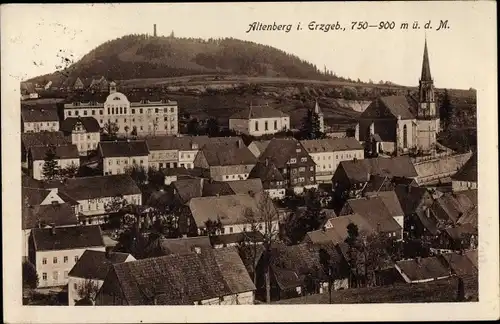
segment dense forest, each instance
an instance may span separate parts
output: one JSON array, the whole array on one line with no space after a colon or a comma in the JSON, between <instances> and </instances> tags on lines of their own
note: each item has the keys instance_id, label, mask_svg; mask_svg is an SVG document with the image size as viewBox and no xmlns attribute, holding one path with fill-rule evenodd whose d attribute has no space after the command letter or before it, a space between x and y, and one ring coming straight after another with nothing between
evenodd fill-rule
<instances>
[{"instance_id":1,"label":"dense forest","mask_svg":"<svg viewBox=\"0 0 500 324\"><path fill-rule=\"evenodd\" d=\"M68 58L63 58L64 66L56 73L35 78L30 81L42 83L49 80L55 80L62 75L66 77L70 76L89 77L97 75L102 75L109 79L123 80L139 78L156 78L215 73L223 75L237 75L279 77L319 80L346 80L337 76L331 71L325 69L321 70L314 65L296 56L270 46L240 40L232 38L214 39L176 38L172 36L166 37L155 37L147 35L128 35L104 43L88 53L79 62L72 62Z\"/></svg>"}]
</instances>

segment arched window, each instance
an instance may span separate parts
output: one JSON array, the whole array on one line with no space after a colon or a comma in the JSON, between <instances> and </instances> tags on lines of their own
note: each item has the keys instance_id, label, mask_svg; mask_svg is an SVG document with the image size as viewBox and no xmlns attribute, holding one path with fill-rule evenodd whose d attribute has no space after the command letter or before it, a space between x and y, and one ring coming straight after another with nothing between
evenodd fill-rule
<instances>
[{"instance_id":1,"label":"arched window","mask_svg":"<svg viewBox=\"0 0 500 324\"><path fill-rule=\"evenodd\" d=\"M259 131L259 126L258 121L255 121L255 131Z\"/></svg>"},{"instance_id":2,"label":"arched window","mask_svg":"<svg viewBox=\"0 0 500 324\"><path fill-rule=\"evenodd\" d=\"M403 148L407 148L408 147L407 136L407 125L404 125L403 128Z\"/></svg>"}]
</instances>

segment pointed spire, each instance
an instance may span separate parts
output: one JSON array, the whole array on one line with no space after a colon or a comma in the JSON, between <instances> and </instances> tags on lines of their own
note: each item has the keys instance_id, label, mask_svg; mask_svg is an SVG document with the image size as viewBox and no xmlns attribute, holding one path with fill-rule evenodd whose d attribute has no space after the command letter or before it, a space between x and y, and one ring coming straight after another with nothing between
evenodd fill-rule
<instances>
[{"instance_id":1,"label":"pointed spire","mask_svg":"<svg viewBox=\"0 0 500 324\"><path fill-rule=\"evenodd\" d=\"M425 37L425 40L424 50L423 57L422 70L421 77L421 81L432 81L432 77L431 76L429 59L427 45L427 41Z\"/></svg>"},{"instance_id":2,"label":"pointed spire","mask_svg":"<svg viewBox=\"0 0 500 324\"><path fill-rule=\"evenodd\" d=\"M322 113L317 100L316 98L314 111L316 114L320 114Z\"/></svg>"}]
</instances>

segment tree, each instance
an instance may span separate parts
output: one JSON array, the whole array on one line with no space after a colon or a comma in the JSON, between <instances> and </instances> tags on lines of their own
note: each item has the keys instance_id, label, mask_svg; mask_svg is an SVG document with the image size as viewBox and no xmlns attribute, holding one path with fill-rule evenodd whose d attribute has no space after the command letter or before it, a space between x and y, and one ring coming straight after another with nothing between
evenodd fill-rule
<instances>
[{"instance_id":1,"label":"tree","mask_svg":"<svg viewBox=\"0 0 500 324\"><path fill-rule=\"evenodd\" d=\"M76 164L72 163L71 164L60 170L60 175L65 178L72 178L76 177L79 171L79 167Z\"/></svg>"},{"instance_id":2,"label":"tree","mask_svg":"<svg viewBox=\"0 0 500 324\"><path fill-rule=\"evenodd\" d=\"M215 221L210 219L206 221L205 222L205 231L208 236L214 236L218 235L222 232L223 226L219 218Z\"/></svg>"},{"instance_id":3,"label":"tree","mask_svg":"<svg viewBox=\"0 0 500 324\"><path fill-rule=\"evenodd\" d=\"M321 138L322 134L320 131L320 126L319 115L311 109L308 109L307 113L303 120L300 132L301 139L314 139Z\"/></svg>"},{"instance_id":4,"label":"tree","mask_svg":"<svg viewBox=\"0 0 500 324\"><path fill-rule=\"evenodd\" d=\"M195 118L194 118L190 120L189 121L187 124L187 133L190 135L200 135L199 125L199 121Z\"/></svg>"},{"instance_id":5,"label":"tree","mask_svg":"<svg viewBox=\"0 0 500 324\"><path fill-rule=\"evenodd\" d=\"M97 282L97 281L90 279L85 279L84 281L80 282L77 286L77 294L81 301L82 300L89 300L94 304L96 296L100 288ZM75 300L76 303L79 300Z\"/></svg>"},{"instance_id":6,"label":"tree","mask_svg":"<svg viewBox=\"0 0 500 324\"><path fill-rule=\"evenodd\" d=\"M108 120L108 122L104 124L103 129L104 132L112 138L116 137L117 134L119 130L119 126L115 123L110 120Z\"/></svg>"},{"instance_id":7,"label":"tree","mask_svg":"<svg viewBox=\"0 0 500 324\"><path fill-rule=\"evenodd\" d=\"M131 132L131 136L136 137L138 135L137 132L137 127L135 126L133 126L133 128Z\"/></svg>"},{"instance_id":8,"label":"tree","mask_svg":"<svg viewBox=\"0 0 500 324\"><path fill-rule=\"evenodd\" d=\"M125 173L129 175L136 183L138 186L142 186L147 183L148 177L147 172L145 167L141 165L133 164L132 165L126 168L125 169Z\"/></svg>"},{"instance_id":9,"label":"tree","mask_svg":"<svg viewBox=\"0 0 500 324\"><path fill-rule=\"evenodd\" d=\"M266 302L270 303L271 300L270 273L271 245L278 239L279 231L278 227L279 217L278 213L274 205L272 200L267 192L264 191L254 196L257 201L257 209L251 212L246 212L244 216L249 224L258 224L257 227L263 235L263 245L264 249L262 259L263 257L265 271L266 293Z\"/></svg>"},{"instance_id":10,"label":"tree","mask_svg":"<svg viewBox=\"0 0 500 324\"><path fill-rule=\"evenodd\" d=\"M126 135L128 138L128 133L130 129L128 125L127 124L124 128L125 133L126 131Z\"/></svg>"},{"instance_id":11,"label":"tree","mask_svg":"<svg viewBox=\"0 0 500 324\"><path fill-rule=\"evenodd\" d=\"M308 232L318 230L327 218L322 212L321 203L319 197L315 190L309 190L305 196L305 202L306 206L305 210L297 210L290 215L285 224L285 233L288 243L294 245L302 241Z\"/></svg>"},{"instance_id":12,"label":"tree","mask_svg":"<svg viewBox=\"0 0 500 324\"><path fill-rule=\"evenodd\" d=\"M56 150L55 146L50 146L46 153L44 161L42 173L43 173L43 177L47 180L51 180L55 179L59 177L59 166L57 160Z\"/></svg>"},{"instance_id":13,"label":"tree","mask_svg":"<svg viewBox=\"0 0 500 324\"><path fill-rule=\"evenodd\" d=\"M39 280L39 278L37 274L35 266L31 263L27 261L24 261L22 265L22 270L23 288L27 288L34 289L38 286Z\"/></svg>"},{"instance_id":14,"label":"tree","mask_svg":"<svg viewBox=\"0 0 500 324\"><path fill-rule=\"evenodd\" d=\"M147 178L148 182L156 188L161 188L164 186L165 182L165 178L162 172L155 167L154 166L150 166L147 171Z\"/></svg>"},{"instance_id":15,"label":"tree","mask_svg":"<svg viewBox=\"0 0 500 324\"><path fill-rule=\"evenodd\" d=\"M212 117L207 120L206 127L206 132L210 137L214 137L218 136L220 131L219 126L217 119Z\"/></svg>"}]
</instances>

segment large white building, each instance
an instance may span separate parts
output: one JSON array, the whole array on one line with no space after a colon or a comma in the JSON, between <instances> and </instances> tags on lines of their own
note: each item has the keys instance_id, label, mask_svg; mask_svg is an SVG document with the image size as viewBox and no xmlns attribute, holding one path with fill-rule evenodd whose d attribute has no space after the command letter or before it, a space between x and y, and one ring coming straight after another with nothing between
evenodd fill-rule
<instances>
[{"instance_id":1,"label":"large white building","mask_svg":"<svg viewBox=\"0 0 500 324\"><path fill-rule=\"evenodd\" d=\"M100 141L100 127L97 121L94 117L71 117L65 119L61 124L61 130L69 140L71 138L71 143L75 145L81 155L86 156L91 151L95 151Z\"/></svg>"},{"instance_id":2,"label":"large white building","mask_svg":"<svg viewBox=\"0 0 500 324\"><path fill-rule=\"evenodd\" d=\"M359 160L364 158L364 149L360 142L352 137L348 137L344 138L334 138L311 140L306 140L300 141L308 153L316 164L316 181L330 182L333 175L338 165L343 161L347 161L355 159Z\"/></svg>"},{"instance_id":3,"label":"large white building","mask_svg":"<svg viewBox=\"0 0 500 324\"><path fill-rule=\"evenodd\" d=\"M44 105L27 105L22 107L21 111L22 127L22 132L30 133L31 132L55 132L59 130L59 118L57 112L57 108L51 104L50 106Z\"/></svg>"},{"instance_id":4,"label":"large white building","mask_svg":"<svg viewBox=\"0 0 500 324\"><path fill-rule=\"evenodd\" d=\"M114 124L119 127L117 133L123 135L174 135L178 133L178 109L177 102L169 100L165 98L151 94L146 94L130 93L128 96L122 93L117 91L116 84L111 81L109 95L105 98L99 98L98 93L88 98L74 98L72 102L64 105L64 118L83 116L91 116L98 120L100 127L107 131L107 125Z\"/></svg>"},{"instance_id":5,"label":"large white building","mask_svg":"<svg viewBox=\"0 0 500 324\"><path fill-rule=\"evenodd\" d=\"M273 134L290 129L290 116L276 109L274 109L268 106L257 106L249 105L251 106L232 115L229 119L229 128L237 132L253 136L259 136Z\"/></svg>"},{"instance_id":6,"label":"large white building","mask_svg":"<svg viewBox=\"0 0 500 324\"><path fill-rule=\"evenodd\" d=\"M144 168L147 171L149 167L148 161L149 151L146 141L142 140L132 141L127 140L127 141L101 142L98 146L98 155L100 159L101 167L104 175L125 174L130 167L137 166Z\"/></svg>"}]
</instances>

